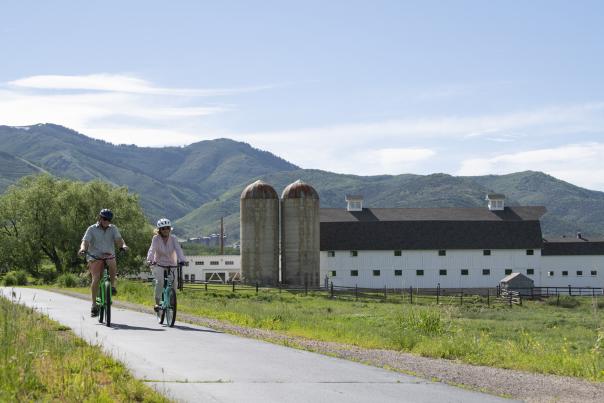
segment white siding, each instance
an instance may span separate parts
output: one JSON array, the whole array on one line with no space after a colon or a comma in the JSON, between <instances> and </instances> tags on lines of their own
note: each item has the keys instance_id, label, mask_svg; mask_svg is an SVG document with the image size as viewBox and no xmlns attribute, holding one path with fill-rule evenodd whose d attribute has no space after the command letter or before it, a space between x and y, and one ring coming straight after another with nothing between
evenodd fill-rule
<instances>
[{"instance_id":1,"label":"white siding","mask_svg":"<svg viewBox=\"0 0 604 403\"><path fill-rule=\"evenodd\" d=\"M351 256L350 251L335 251L335 256L329 257L327 251L321 251L321 277L324 281L326 275L335 285L377 288L398 288L405 287L434 288L440 283L441 288L460 288L495 287L505 275L506 269L525 274L529 268L534 269L537 275L541 259L540 250L534 250L534 255L527 255L525 250L491 250L491 256L484 256L482 250L447 250L445 256L439 256L438 250L402 250L400 256L395 256L393 251L358 251L358 257ZM351 276L350 270L358 270L358 277ZM424 276L418 276L415 270L424 270ZM468 269L468 275L461 275L461 269ZM490 269L490 275L483 275L483 269ZM380 276L373 276L373 270L380 270ZM395 270L402 270L402 276L395 276ZM440 275L440 270L447 270L447 275ZM335 278L331 275L333 271L337 272Z\"/></svg>"},{"instance_id":2,"label":"white siding","mask_svg":"<svg viewBox=\"0 0 604 403\"><path fill-rule=\"evenodd\" d=\"M183 278L185 275L190 277L193 273L197 282L206 280L206 275L210 275L213 273L221 273L222 278L227 280L236 274L241 272L241 255L204 255L202 256L186 256L188 262L188 266L183 267ZM215 262L218 264L211 264ZM227 263L232 262L232 264Z\"/></svg>"},{"instance_id":3,"label":"white siding","mask_svg":"<svg viewBox=\"0 0 604 403\"><path fill-rule=\"evenodd\" d=\"M539 282L541 286L564 287L569 285L577 287L597 287L604 288L604 256L600 255L577 255L573 256L542 256L541 266L542 270L539 274ZM598 273L594 276L590 275L592 270ZM577 276L577 271L582 271L582 276ZM568 275L564 277L562 271L567 271ZM548 276L549 271L553 271L553 276ZM538 279L535 279L536 284Z\"/></svg>"}]
</instances>

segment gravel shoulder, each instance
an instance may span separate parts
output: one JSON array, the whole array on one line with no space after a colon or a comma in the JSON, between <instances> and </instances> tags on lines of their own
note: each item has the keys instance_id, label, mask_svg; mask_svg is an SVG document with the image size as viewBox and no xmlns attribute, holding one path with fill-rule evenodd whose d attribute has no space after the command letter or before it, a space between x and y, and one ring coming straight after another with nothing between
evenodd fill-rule
<instances>
[{"instance_id":1,"label":"gravel shoulder","mask_svg":"<svg viewBox=\"0 0 604 403\"><path fill-rule=\"evenodd\" d=\"M451 360L428 358L391 350L368 349L339 343L320 341L285 335L274 331L241 327L217 320L179 313L178 320L245 337L253 338L359 362L369 365L390 369L432 380L436 380L455 385L530 402L604 402L604 383L594 383L576 378L530 373L521 371L465 364ZM114 301L114 305L123 308L153 314L153 308L126 302ZM52 291L83 299L89 299L88 295L62 290L53 289Z\"/></svg>"}]
</instances>

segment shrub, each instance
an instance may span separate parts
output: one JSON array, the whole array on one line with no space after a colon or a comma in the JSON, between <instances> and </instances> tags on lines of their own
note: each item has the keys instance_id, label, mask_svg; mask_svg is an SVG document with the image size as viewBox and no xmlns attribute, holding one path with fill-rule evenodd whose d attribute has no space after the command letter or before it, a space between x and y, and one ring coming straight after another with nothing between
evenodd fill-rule
<instances>
[{"instance_id":1,"label":"shrub","mask_svg":"<svg viewBox=\"0 0 604 403\"><path fill-rule=\"evenodd\" d=\"M4 277L3 282L5 286L22 286L28 284L27 273L24 271L9 271Z\"/></svg>"},{"instance_id":2,"label":"shrub","mask_svg":"<svg viewBox=\"0 0 604 403\"><path fill-rule=\"evenodd\" d=\"M51 284L55 282L57 277L57 273L54 268L54 266L52 267L42 267L39 272L39 276L45 284Z\"/></svg>"},{"instance_id":3,"label":"shrub","mask_svg":"<svg viewBox=\"0 0 604 403\"><path fill-rule=\"evenodd\" d=\"M26 285L28 284L28 280L27 273L24 271L20 270L15 272L16 282L17 280L17 285L21 286Z\"/></svg>"},{"instance_id":4,"label":"shrub","mask_svg":"<svg viewBox=\"0 0 604 403\"><path fill-rule=\"evenodd\" d=\"M548 305L564 307L565 308L574 308L578 307L581 303L580 303L579 299L576 298L571 296L568 296L564 295L566 296L552 297L548 298L547 303Z\"/></svg>"},{"instance_id":5,"label":"shrub","mask_svg":"<svg viewBox=\"0 0 604 403\"><path fill-rule=\"evenodd\" d=\"M13 286L17 285L17 279L14 273L15 272L9 272L4 276L3 280L3 284L6 286Z\"/></svg>"},{"instance_id":6,"label":"shrub","mask_svg":"<svg viewBox=\"0 0 604 403\"><path fill-rule=\"evenodd\" d=\"M78 282L78 278L75 274L71 273L67 273L60 275L57 279L57 285L62 286L60 287L72 288L78 286L79 280Z\"/></svg>"}]
</instances>

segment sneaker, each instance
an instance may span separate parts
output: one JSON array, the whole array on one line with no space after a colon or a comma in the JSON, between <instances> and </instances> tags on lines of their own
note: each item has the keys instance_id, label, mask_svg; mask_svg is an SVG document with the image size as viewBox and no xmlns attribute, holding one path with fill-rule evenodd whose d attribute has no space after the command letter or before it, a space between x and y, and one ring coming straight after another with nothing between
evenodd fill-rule
<instances>
[{"instance_id":1,"label":"sneaker","mask_svg":"<svg viewBox=\"0 0 604 403\"><path fill-rule=\"evenodd\" d=\"M92 306L91 311L91 317L97 317L99 314L99 310L97 306L95 305L96 306Z\"/></svg>"},{"instance_id":2,"label":"sneaker","mask_svg":"<svg viewBox=\"0 0 604 403\"><path fill-rule=\"evenodd\" d=\"M116 295L117 293L117 289L115 287L111 287L111 291L112 295Z\"/></svg>"}]
</instances>

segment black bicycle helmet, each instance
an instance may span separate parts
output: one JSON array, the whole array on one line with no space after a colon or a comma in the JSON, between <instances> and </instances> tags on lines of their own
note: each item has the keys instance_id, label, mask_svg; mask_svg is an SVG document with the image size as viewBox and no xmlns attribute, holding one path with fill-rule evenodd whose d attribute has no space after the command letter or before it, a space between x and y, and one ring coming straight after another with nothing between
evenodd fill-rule
<instances>
[{"instance_id":1,"label":"black bicycle helmet","mask_svg":"<svg viewBox=\"0 0 604 403\"><path fill-rule=\"evenodd\" d=\"M111 210L107 209L102 209L99 214L99 216L105 218L109 221L111 221L113 218L113 214Z\"/></svg>"}]
</instances>

